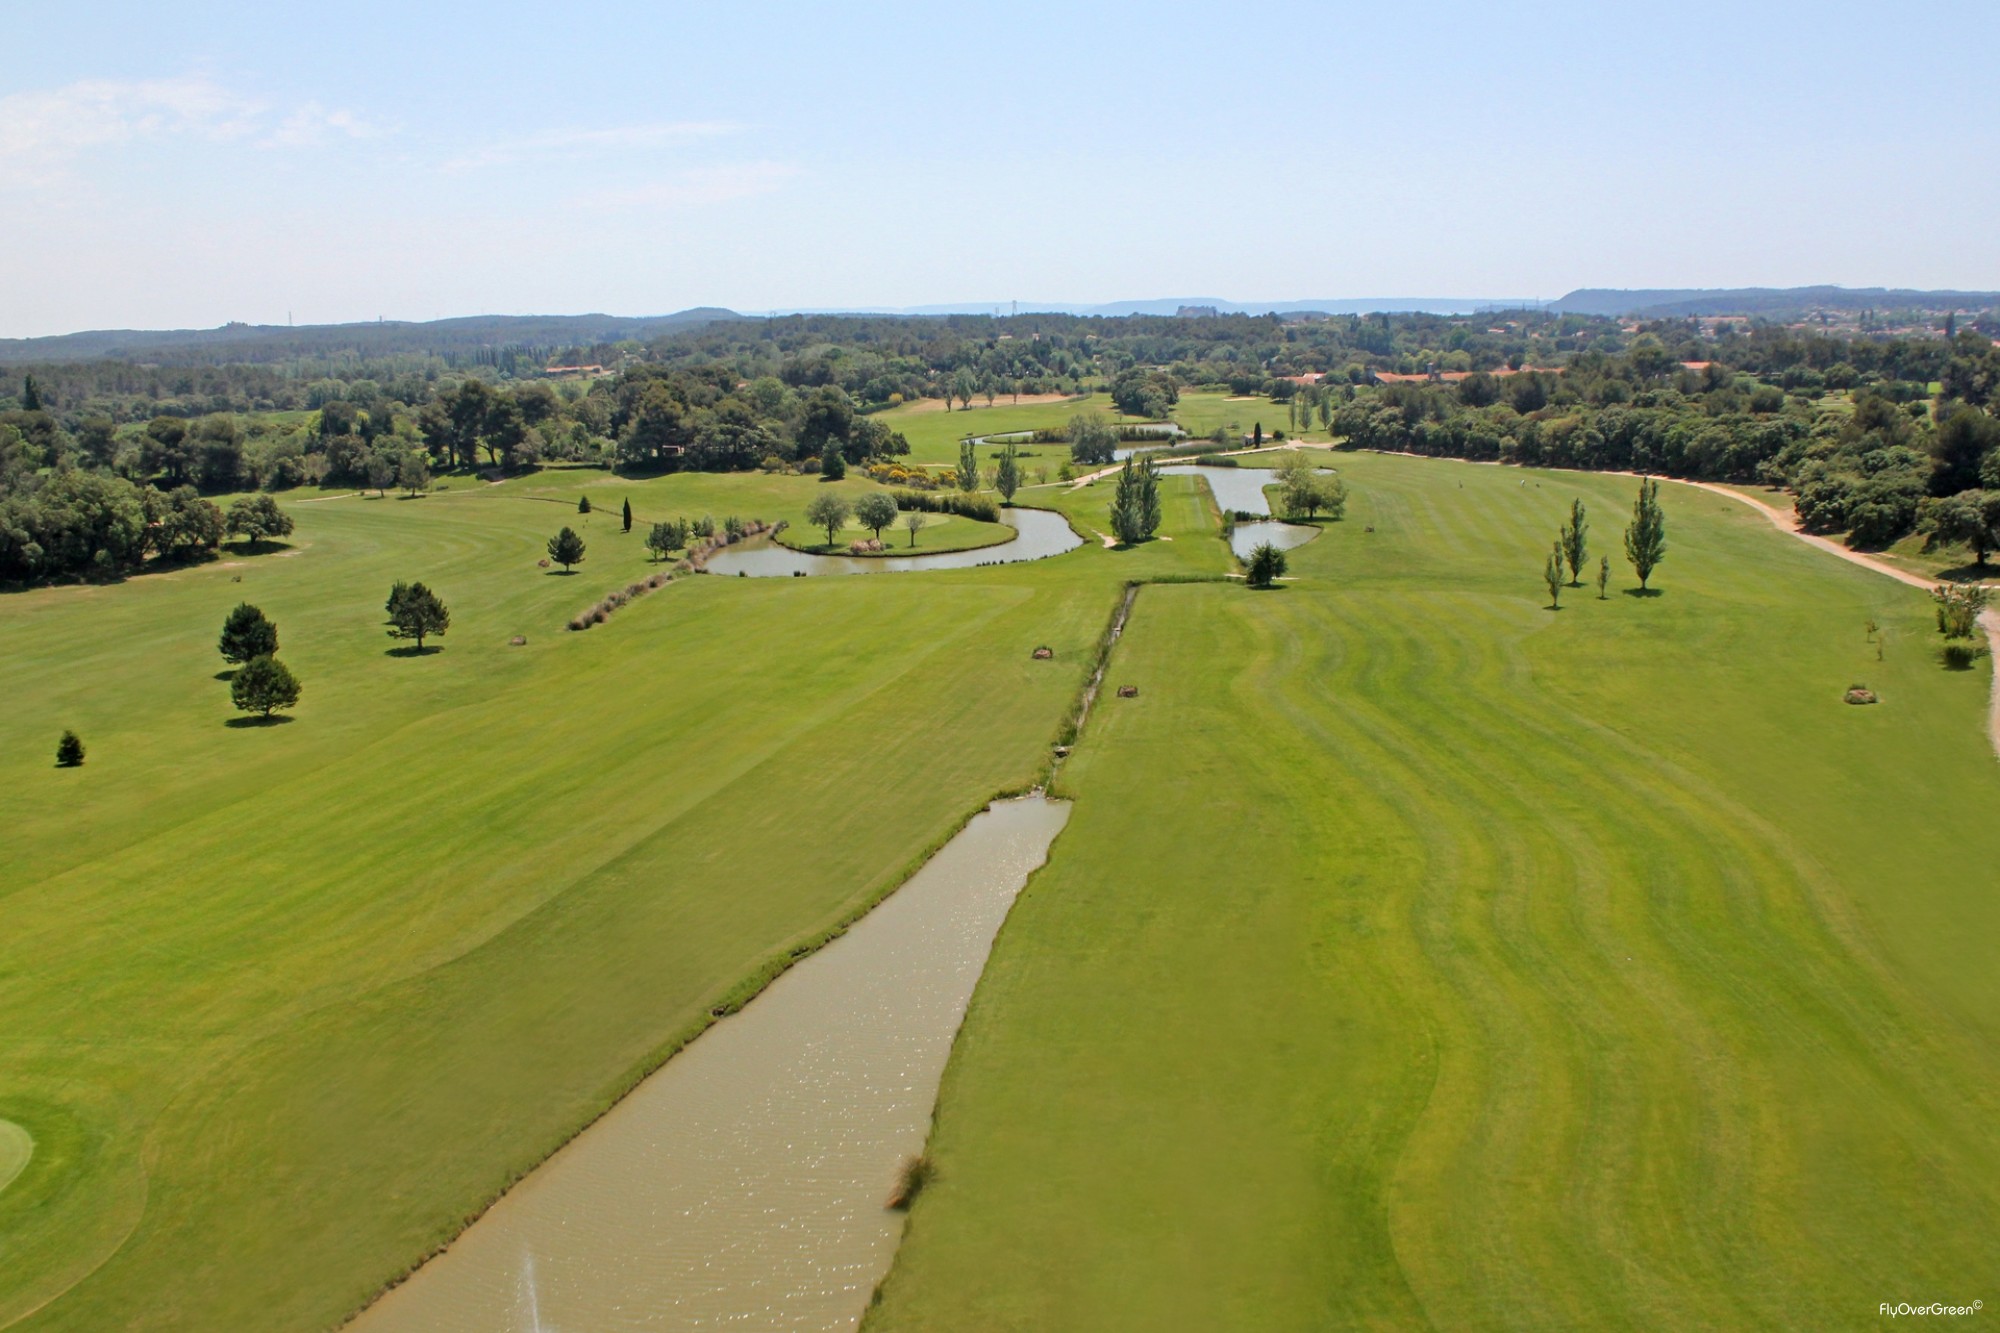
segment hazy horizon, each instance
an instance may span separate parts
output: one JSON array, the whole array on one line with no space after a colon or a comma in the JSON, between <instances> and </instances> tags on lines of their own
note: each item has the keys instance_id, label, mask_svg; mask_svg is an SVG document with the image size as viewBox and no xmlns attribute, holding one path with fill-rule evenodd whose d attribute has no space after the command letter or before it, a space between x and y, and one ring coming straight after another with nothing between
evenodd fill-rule
<instances>
[{"instance_id":1,"label":"hazy horizon","mask_svg":"<svg viewBox=\"0 0 2000 1333\"><path fill-rule=\"evenodd\" d=\"M944 304L968 290L1030 305L1123 303L1140 292L1441 292L1469 300L1552 299L1575 287L1865 286L2000 289L2000 256L1939 213L1978 217L2000 202L1991 174L1961 169L1989 158L1995 133L1979 118L1941 116L1938 101L1977 80L2000 14L1962 2L1898 7L1898 29L1953 35L1927 45L1921 84L1882 82L1880 6L1684 6L1674 21L1565 3L1526 18L1448 2L1415 23L1376 25L1374 8L1268 3L1216 33L1210 12L1187 5L877 7L867 20L783 3L720 11L585 4L562 11L353 5L340 21L213 1L171 9L103 3L29 10L9 27L21 63L0 87L1 338L109 328L156 329L550 312L905 308Z\"/></svg>"}]
</instances>

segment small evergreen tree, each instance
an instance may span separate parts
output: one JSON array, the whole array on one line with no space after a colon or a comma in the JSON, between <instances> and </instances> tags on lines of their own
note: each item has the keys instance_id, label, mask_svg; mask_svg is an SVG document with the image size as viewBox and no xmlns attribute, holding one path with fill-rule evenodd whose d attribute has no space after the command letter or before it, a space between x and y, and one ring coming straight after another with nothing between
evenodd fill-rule
<instances>
[{"instance_id":1,"label":"small evergreen tree","mask_svg":"<svg viewBox=\"0 0 2000 1333\"><path fill-rule=\"evenodd\" d=\"M247 603L239 603L227 616L217 645L224 662L240 666L256 657L274 654L279 646L276 627L259 608Z\"/></svg>"},{"instance_id":2,"label":"small evergreen tree","mask_svg":"<svg viewBox=\"0 0 2000 1333\"><path fill-rule=\"evenodd\" d=\"M85 748L79 736L72 730L65 729L61 736L56 754L56 762L59 767L76 767L84 764Z\"/></svg>"},{"instance_id":3,"label":"small evergreen tree","mask_svg":"<svg viewBox=\"0 0 2000 1333\"><path fill-rule=\"evenodd\" d=\"M1287 557L1281 549L1267 542L1259 545L1252 551L1247 570L1248 585L1253 588L1269 588L1286 573L1288 565Z\"/></svg>"},{"instance_id":4,"label":"small evergreen tree","mask_svg":"<svg viewBox=\"0 0 2000 1333\"><path fill-rule=\"evenodd\" d=\"M1570 520L1561 528L1560 545L1566 562L1570 570L1572 586L1581 586L1580 571L1587 558L1587 526L1585 506L1580 499L1573 499Z\"/></svg>"},{"instance_id":5,"label":"small evergreen tree","mask_svg":"<svg viewBox=\"0 0 2000 1333\"><path fill-rule=\"evenodd\" d=\"M979 489L980 478L975 449L970 438L961 441L959 460L956 472L956 478L958 489L965 492L973 492Z\"/></svg>"},{"instance_id":6,"label":"small evergreen tree","mask_svg":"<svg viewBox=\"0 0 2000 1333\"><path fill-rule=\"evenodd\" d=\"M628 498L623 501L622 520L622 530L628 534L632 529L633 523L632 510Z\"/></svg>"},{"instance_id":7,"label":"small evergreen tree","mask_svg":"<svg viewBox=\"0 0 2000 1333\"><path fill-rule=\"evenodd\" d=\"M432 635L441 636L448 630L450 619L447 607L425 584L418 582L402 586L402 595L392 601L390 613L390 637L415 639L418 651L422 653L425 638Z\"/></svg>"},{"instance_id":8,"label":"small evergreen tree","mask_svg":"<svg viewBox=\"0 0 2000 1333\"><path fill-rule=\"evenodd\" d=\"M251 660L238 671L231 682L231 697L234 705L239 711L259 713L267 719L276 710L290 708L296 704L302 692L302 686L292 672L274 656L264 655Z\"/></svg>"},{"instance_id":9,"label":"small evergreen tree","mask_svg":"<svg viewBox=\"0 0 2000 1333\"><path fill-rule=\"evenodd\" d=\"M824 450L821 462L821 475L825 480L836 482L843 480L846 474L846 462L838 443L829 441Z\"/></svg>"},{"instance_id":10,"label":"small evergreen tree","mask_svg":"<svg viewBox=\"0 0 2000 1333\"><path fill-rule=\"evenodd\" d=\"M547 552L550 559L563 566L565 573L569 573L574 565L582 562L585 557L585 543L573 529L566 526L547 542Z\"/></svg>"},{"instance_id":11,"label":"small evergreen tree","mask_svg":"<svg viewBox=\"0 0 2000 1333\"><path fill-rule=\"evenodd\" d=\"M1625 546L1627 557L1640 579L1641 591L1645 590L1651 573L1664 558L1666 549L1664 517L1658 502L1658 482L1650 478L1642 478L1639 495L1634 507L1634 520L1625 531Z\"/></svg>"},{"instance_id":12,"label":"small evergreen tree","mask_svg":"<svg viewBox=\"0 0 2000 1333\"><path fill-rule=\"evenodd\" d=\"M580 498L577 511L580 514L590 514L592 510L590 499L587 494Z\"/></svg>"},{"instance_id":13,"label":"small evergreen tree","mask_svg":"<svg viewBox=\"0 0 2000 1333\"><path fill-rule=\"evenodd\" d=\"M1010 504L1021 483L1021 474L1015 446L1010 442L1003 449L995 474L995 488L1000 494L1004 503Z\"/></svg>"},{"instance_id":14,"label":"small evergreen tree","mask_svg":"<svg viewBox=\"0 0 2000 1333\"><path fill-rule=\"evenodd\" d=\"M43 403L35 377L31 374L25 377L20 403L23 411L34 412L42 409Z\"/></svg>"}]
</instances>

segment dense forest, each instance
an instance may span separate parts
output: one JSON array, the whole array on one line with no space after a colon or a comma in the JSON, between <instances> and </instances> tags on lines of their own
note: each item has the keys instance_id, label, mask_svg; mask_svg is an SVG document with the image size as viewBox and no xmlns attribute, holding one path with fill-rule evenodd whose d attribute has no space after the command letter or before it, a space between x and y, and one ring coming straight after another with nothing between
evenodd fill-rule
<instances>
[{"instance_id":1,"label":"dense forest","mask_svg":"<svg viewBox=\"0 0 2000 1333\"><path fill-rule=\"evenodd\" d=\"M1925 527L1959 542L1987 489L2000 490L1993 401L2000 388L2000 353L1984 333L1947 327L1927 336L1869 336L1743 321L1657 320L1636 325L1588 315L1513 310L1470 315L920 318L820 316L683 321L654 337L565 346L408 347L372 357L308 347L280 360L163 365L109 358L27 366L0 400L0 581L121 572L142 560L201 551L183 530L160 538L176 514L197 514L196 537L217 526L194 504L207 495L308 486L424 487L438 471L516 471L565 460L640 470L817 469L833 455L864 466L908 451L876 411L922 397L964 406L1021 394L1109 390L1123 413L1147 420L1169 415L1183 390L1258 395L1359 447L1565 467L1612 468L1793 486L1807 525L1871 546Z\"/></svg>"}]
</instances>

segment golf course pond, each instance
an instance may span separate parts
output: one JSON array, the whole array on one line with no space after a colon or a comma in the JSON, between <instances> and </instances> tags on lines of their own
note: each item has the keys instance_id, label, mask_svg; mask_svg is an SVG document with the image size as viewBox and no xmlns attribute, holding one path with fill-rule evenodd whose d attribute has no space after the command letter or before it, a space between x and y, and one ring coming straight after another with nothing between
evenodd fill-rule
<instances>
[{"instance_id":1,"label":"golf course pond","mask_svg":"<svg viewBox=\"0 0 2000 1333\"><path fill-rule=\"evenodd\" d=\"M855 1328L895 1254L904 1218L887 1207L902 1164L923 1149L947 1056L995 937L1013 902L1068 820L1068 804L1035 796L991 804L895 892L843 935L793 967L737 1013L719 1021L501 1199L457 1240L350 1325L364 1333L515 1333L730 1328L831 1330Z\"/></svg>"},{"instance_id":2,"label":"golf course pond","mask_svg":"<svg viewBox=\"0 0 2000 1333\"><path fill-rule=\"evenodd\" d=\"M1275 481L1276 471L1262 468L1187 466L1163 466L1157 470L1162 475L1193 475L1205 478L1220 508L1226 513L1246 513L1268 516L1261 521L1237 522L1230 536L1231 548L1239 558L1247 560L1256 547L1267 543L1281 549L1291 549L1305 544L1320 534L1316 526L1283 522L1269 517L1271 511L1263 488Z\"/></svg>"},{"instance_id":3,"label":"golf course pond","mask_svg":"<svg viewBox=\"0 0 2000 1333\"><path fill-rule=\"evenodd\" d=\"M1001 521L1017 530L1017 536L1001 544L976 549L900 556L855 556L816 554L793 549L762 535L718 551L706 561L707 572L721 576L788 577L795 575L842 575L953 569L1037 560L1067 552L1084 544L1060 513L1020 506L1001 509Z\"/></svg>"}]
</instances>

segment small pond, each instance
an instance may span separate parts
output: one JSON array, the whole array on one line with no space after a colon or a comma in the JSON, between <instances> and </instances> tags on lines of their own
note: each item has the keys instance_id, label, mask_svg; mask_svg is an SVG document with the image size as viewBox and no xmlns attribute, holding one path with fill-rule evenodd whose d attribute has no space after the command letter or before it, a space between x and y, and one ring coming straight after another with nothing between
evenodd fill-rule
<instances>
[{"instance_id":1,"label":"small pond","mask_svg":"<svg viewBox=\"0 0 2000 1333\"><path fill-rule=\"evenodd\" d=\"M1273 483L1277 474L1272 469L1236 467L1168 466L1157 469L1163 475L1196 475L1206 479L1219 507L1227 513L1243 512L1269 516L1270 510L1263 488ZM1268 543L1281 549L1291 549L1302 545L1319 535L1319 529L1313 525L1289 523L1267 518L1263 521L1237 523L1230 539L1231 548L1239 558L1246 559L1258 545Z\"/></svg>"},{"instance_id":2,"label":"small pond","mask_svg":"<svg viewBox=\"0 0 2000 1333\"><path fill-rule=\"evenodd\" d=\"M973 550L922 554L920 532L916 555L856 557L799 552L765 537L752 538L713 554L706 563L709 574L729 576L788 577L800 572L809 575L848 575L964 568L1036 560L1064 553L1084 544L1061 514L1045 510L1012 506L1001 511L1001 521L1017 529L1018 536L1004 543ZM896 532L885 536L885 542L907 541L907 534Z\"/></svg>"}]
</instances>

